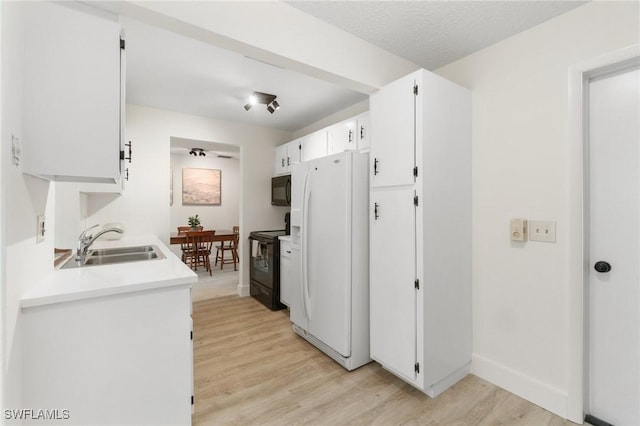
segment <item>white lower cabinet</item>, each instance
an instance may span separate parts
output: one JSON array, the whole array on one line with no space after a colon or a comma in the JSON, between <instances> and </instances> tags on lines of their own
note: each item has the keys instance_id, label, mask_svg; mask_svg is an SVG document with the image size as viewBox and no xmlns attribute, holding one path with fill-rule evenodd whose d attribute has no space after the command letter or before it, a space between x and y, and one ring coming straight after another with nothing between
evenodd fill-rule
<instances>
[{"instance_id":1,"label":"white lower cabinet","mask_svg":"<svg viewBox=\"0 0 640 426\"><path fill-rule=\"evenodd\" d=\"M68 419L55 422L67 425L190 425L192 409L193 359L190 286L186 285L175 286L38 306L23 308L22 323L24 332L23 351L23 407L49 409L67 410Z\"/></svg>"}]
</instances>

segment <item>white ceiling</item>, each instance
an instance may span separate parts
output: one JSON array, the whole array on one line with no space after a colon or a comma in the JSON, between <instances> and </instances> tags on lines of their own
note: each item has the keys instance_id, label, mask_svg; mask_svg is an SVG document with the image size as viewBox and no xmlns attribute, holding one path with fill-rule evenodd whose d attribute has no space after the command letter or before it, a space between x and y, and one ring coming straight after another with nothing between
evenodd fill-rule
<instances>
[{"instance_id":1,"label":"white ceiling","mask_svg":"<svg viewBox=\"0 0 640 426\"><path fill-rule=\"evenodd\" d=\"M149 106L196 115L278 129L294 131L349 106L366 99L366 95L341 88L329 83L252 59L208 44L127 18L122 18L122 26L126 41L126 103ZM247 112L244 107L250 94L255 91L276 95L281 108L271 115L264 105L257 105Z\"/></svg>"},{"instance_id":2,"label":"white ceiling","mask_svg":"<svg viewBox=\"0 0 640 426\"><path fill-rule=\"evenodd\" d=\"M586 3L586 1L560 1L556 0L528 1L511 0L507 1L311 1L287 1L287 3L294 7L429 70L436 69L541 23Z\"/></svg>"},{"instance_id":3,"label":"white ceiling","mask_svg":"<svg viewBox=\"0 0 640 426\"><path fill-rule=\"evenodd\" d=\"M209 44L123 17L122 23L127 53L127 103L142 105L264 127L293 131L303 128L337 111L367 99L365 95L292 71L254 60ZM295 1L288 4L340 28L425 68L433 70L583 4L583 1L513 1ZM281 109L270 115L264 105L258 105L246 112L243 107L252 91L276 94ZM249 14L251 6L247 3Z\"/></svg>"}]
</instances>

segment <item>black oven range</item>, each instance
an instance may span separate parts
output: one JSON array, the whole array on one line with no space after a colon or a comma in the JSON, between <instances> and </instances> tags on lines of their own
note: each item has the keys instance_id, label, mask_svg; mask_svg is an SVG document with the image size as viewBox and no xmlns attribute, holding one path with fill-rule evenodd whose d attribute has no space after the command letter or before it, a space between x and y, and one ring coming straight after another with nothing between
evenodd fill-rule
<instances>
[{"instance_id":1,"label":"black oven range","mask_svg":"<svg viewBox=\"0 0 640 426\"><path fill-rule=\"evenodd\" d=\"M250 295L270 309L276 311L287 307L280 302L280 287L279 236L287 235L286 230L274 230L270 231L255 231L251 232L249 237L250 243Z\"/></svg>"}]
</instances>

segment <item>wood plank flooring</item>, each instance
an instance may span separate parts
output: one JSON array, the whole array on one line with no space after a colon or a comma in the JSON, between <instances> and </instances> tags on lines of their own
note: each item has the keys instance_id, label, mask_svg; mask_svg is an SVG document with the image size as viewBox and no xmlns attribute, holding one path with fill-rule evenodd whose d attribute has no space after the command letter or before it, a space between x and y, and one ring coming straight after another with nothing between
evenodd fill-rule
<instances>
[{"instance_id":1,"label":"wood plank flooring","mask_svg":"<svg viewBox=\"0 0 640 426\"><path fill-rule=\"evenodd\" d=\"M350 373L292 332L287 311L272 312L250 297L227 296L193 303L194 331L195 413L193 417L193 425L457 425L574 425L569 422L475 376L470 375L435 399L431 399L381 368L375 361Z\"/></svg>"}]
</instances>

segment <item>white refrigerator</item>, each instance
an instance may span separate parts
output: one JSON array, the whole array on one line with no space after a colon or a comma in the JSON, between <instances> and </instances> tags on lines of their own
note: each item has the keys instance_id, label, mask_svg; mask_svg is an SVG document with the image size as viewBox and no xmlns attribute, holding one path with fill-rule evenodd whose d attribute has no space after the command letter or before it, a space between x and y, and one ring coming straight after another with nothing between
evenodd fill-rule
<instances>
[{"instance_id":1,"label":"white refrigerator","mask_svg":"<svg viewBox=\"0 0 640 426\"><path fill-rule=\"evenodd\" d=\"M368 177L368 154L353 152L341 153L294 165L292 171L291 229L293 248L292 253L293 271L298 271L293 280L290 311L294 331L307 340L348 370L353 370L371 361L369 355L369 334Z\"/></svg>"}]
</instances>

